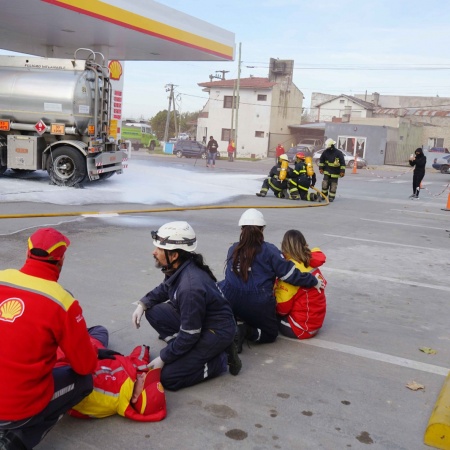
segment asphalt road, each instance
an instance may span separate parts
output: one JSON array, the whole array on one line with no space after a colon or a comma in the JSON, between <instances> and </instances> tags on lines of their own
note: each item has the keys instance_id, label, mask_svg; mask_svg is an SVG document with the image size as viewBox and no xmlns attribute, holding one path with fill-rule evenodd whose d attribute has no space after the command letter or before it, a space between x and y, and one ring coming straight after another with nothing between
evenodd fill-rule
<instances>
[{"instance_id":1,"label":"asphalt road","mask_svg":"<svg viewBox=\"0 0 450 450\"><path fill-rule=\"evenodd\" d=\"M199 239L198 251L203 254L218 278L222 278L227 249L239 236L238 220L245 207L261 207L268 224L265 233L266 240L279 246L285 231L290 228L301 229L311 246L319 246L328 257L322 271L327 280L327 314L323 329L310 341L296 341L281 337L273 344L245 346L242 355L243 369L237 377L226 374L216 379L175 393L167 392L168 417L160 423L136 423L118 416L94 421L83 421L65 417L36 449L40 450L111 449L211 449L215 450L240 449L258 450L269 449L376 449L411 450L427 448L423 443L424 431L450 365L449 291L450 211L443 211L447 203L449 176L431 171L426 174L420 201L409 200L412 175L408 168L377 167L348 173L340 182L336 202L327 206L292 209L293 205L312 206L306 202L295 202L268 197L244 196L230 202L231 209L216 209L156 212L110 217L72 217L0 219L0 268L22 266L29 227L54 224L72 240L60 282L80 299L88 325L103 324L111 331L110 347L127 354L138 344L147 343L155 356L163 344L147 323L136 331L131 324L133 303L162 280L162 275L153 265L150 231L167 221L186 220L194 227ZM132 158L146 164L202 171L207 169L195 161L166 156L150 156L134 152ZM268 173L272 161L253 162L220 160L215 170L221 172ZM80 208L23 202L14 204L0 204L0 214L79 210ZM425 387L415 392L405 386L414 381ZM436 350L435 354L422 353L423 346ZM126 205L110 205L112 209L127 209ZM98 205L87 205L88 211L95 211Z\"/></svg>"}]
</instances>

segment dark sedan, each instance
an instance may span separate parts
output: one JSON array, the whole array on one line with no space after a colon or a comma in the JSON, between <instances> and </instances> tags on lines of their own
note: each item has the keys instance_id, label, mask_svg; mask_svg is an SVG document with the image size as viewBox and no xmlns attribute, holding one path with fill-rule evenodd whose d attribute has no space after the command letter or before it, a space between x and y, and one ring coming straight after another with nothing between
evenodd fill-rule
<instances>
[{"instance_id":1,"label":"dark sedan","mask_svg":"<svg viewBox=\"0 0 450 450\"><path fill-rule=\"evenodd\" d=\"M199 158L206 159L207 153L207 147L203 144L199 142L195 141L187 140L179 140L174 144L173 153L179 158L183 157L190 158ZM220 158L219 152L217 152L217 159Z\"/></svg>"}]
</instances>

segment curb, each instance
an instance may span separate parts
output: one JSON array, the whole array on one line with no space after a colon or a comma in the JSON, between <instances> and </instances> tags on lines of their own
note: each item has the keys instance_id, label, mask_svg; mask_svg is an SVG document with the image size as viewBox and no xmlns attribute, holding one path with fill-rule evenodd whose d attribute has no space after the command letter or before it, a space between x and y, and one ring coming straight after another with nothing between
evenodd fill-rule
<instances>
[{"instance_id":1,"label":"curb","mask_svg":"<svg viewBox=\"0 0 450 450\"><path fill-rule=\"evenodd\" d=\"M446 379L439 395L432 413L430 417L424 437L424 444L440 449L450 449L450 372Z\"/></svg>"}]
</instances>

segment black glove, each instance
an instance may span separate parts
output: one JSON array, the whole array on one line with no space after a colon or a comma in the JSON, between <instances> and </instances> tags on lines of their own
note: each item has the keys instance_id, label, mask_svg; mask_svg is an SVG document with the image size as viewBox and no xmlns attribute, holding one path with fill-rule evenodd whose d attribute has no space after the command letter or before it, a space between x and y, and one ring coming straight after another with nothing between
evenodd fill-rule
<instances>
[{"instance_id":1,"label":"black glove","mask_svg":"<svg viewBox=\"0 0 450 450\"><path fill-rule=\"evenodd\" d=\"M110 359L116 359L114 355L118 355L123 356L122 354L113 350L108 349L104 348L99 348L98 351L98 358L99 360Z\"/></svg>"}]
</instances>

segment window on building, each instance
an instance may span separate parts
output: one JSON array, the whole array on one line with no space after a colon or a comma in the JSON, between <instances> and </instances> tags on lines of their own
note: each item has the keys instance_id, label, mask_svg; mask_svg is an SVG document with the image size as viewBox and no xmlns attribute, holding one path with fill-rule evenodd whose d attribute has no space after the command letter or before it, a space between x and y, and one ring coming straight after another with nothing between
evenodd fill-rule
<instances>
[{"instance_id":1,"label":"window on building","mask_svg":"<svg viewBox=\"0 0 450 450\"><path fill-rule=\"evenodd\" d=\"M428 139L428 144L430 148L435 147L444 147L444 139L442 138L437 138L431 137L429 138Z\"/></svg>"},{"instance_id":2,"label":"window on building","mask_svg":"<svg viewBox=\"0 0 450 450\"><path fill-rule=\"evenodd\" d=\"M342 98L339 102L341 103L339 104L344 104L345 102L344 98L343 100Z\"/></svg>"},{"instance_id":3,"label":"window on building","mask_svg":"<svg viewBox=\"0 0 450 450\"><path fill-rule=\"evenodd\" d=\"M257 101L267 101L267 95L262 94L258 94L257 97Z\"/></svg>"},{"instance_id":4,"label":"window on building","mask_svg":"<svg viewBox=\"0 0 450 450\"><path fill-rule=\"evenodd\" d=\"M364 159L365 153L366 143L367 137L351 136L338 136L337 144L338 142L338 148L339 148L348 152L353 155L358 154L356 155Z\"/></svg>"},{"instance_id":5,"label":"window on building","mask_svg":"<svg viewBox=\"0 0 450 450\"><path fill-rule=\"evenodd\" d=\"M233 106L233 96L224 96L223 104L223 108L232 108Z\"/></svg>"},{"instance_id":6,"label":"window on building","mask_svg":"<svg viewBox=\"0 0 450 450\"><path fill-rule=\"evenodd\" d=\"M264 131L255 131L255 137L263 138L264 136Z\"/></svg>"},{"instance_id":7,"label":"window on building","mask_svg":"<svg viewBox=\"0 0 450 450\"><path fill-rule=\"evenodd\" d=\"M221 140L224 141L228 142L232 137L231 129L222 129L221 134Z\"/></svg>"}]
</instances>

